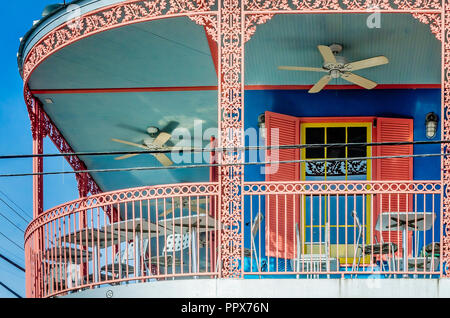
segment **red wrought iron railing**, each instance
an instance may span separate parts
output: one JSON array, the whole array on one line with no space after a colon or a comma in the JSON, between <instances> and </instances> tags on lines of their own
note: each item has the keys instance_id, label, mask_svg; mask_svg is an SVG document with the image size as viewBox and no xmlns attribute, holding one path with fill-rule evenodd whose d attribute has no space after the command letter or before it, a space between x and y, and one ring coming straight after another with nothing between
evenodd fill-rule
<instances>
[{"instance_id":1,"label":"red wrought iron railing","mask_svg":"<svg viewBox=\"0 0 450 318\"><path fill-rule=\"evenodd\" d=\"M217 277L219 262L218 264L219 220L213 216L217 208L218 185L213 183L183 184L137 188L105 193L73 201L59 206L46 212L31 223L27 229L25 236L26 273L27 297L50 297L104 285L137 282L145 282L176 277Z\"/></svg>"},{"instance_id":2,"label":"red wrought iron railing","mask_svg":"<svg viewBox=\"0 0 450 318\"><path fill-rule=\"evenodd\" d=\"M437 181L409 181L303 182L264 182L246 183L244 189L244 202L246 219L244 241L246 259L244 270L246 276L256 275L263 277L286 275L309 278L319 277L328 278L377 276L382 277L433 277L442 273L442 266L440 241L442 236L441 182Z\"/></svg>"},{"instance_id":3,"label":"red wrought iron railing","mask_svg":"<svg viewBox=\"0 0 450 318\"><path fill-rule=\"evenodd\" d=\"M262 278L286 276L293 278L388 277L439 277L443 271L440 242L442 235L441 183L437 181L410 181L388 182L369 181L339 182L300 182L245 182L243 192L244 221L241 225L244 251L240 269L244 277L255 276ZM201 183L155 186L109 192L73 201L47 211L30 224L25 235L27 297L50 297L103 286L156 281L177 278L195 279L201 277L220 278L221 266L220 243L226 236L221 237L221 221L219 215L219 183Z\"/></svg>"}]
</instances>

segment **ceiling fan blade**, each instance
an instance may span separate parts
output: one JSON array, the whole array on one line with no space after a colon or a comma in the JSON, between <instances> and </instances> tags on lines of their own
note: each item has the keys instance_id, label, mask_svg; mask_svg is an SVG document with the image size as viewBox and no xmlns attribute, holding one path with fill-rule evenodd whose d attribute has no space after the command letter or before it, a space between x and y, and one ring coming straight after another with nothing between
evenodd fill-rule
<instances>
[{"instance_id":1,"label":"ceiling fan blade","mask_svg":"<svg viewBox=\"0 0 450 318\"><path fill-rule=\"evenodd\" d=\"M197 214L205 214L207 213L206 209L200 207L198 210L196 208L191 210L194 212L197 212Z\"/></svg>"},{"instance_id":2,"label":"ceiling fan blade","mask_svg":"<svg viewBox=\"0 0 450 318\"><path fill-rule=\"evenodd\" d=\"M166 166L170 166L174 164L172 160L166 155L162 153L155 153L157 154L152 154L162 165Z\"/></svg>"},{"instance_id":3,"label":"ceiling fan blade","mask_svg":"<svg viewBox=\"0 0 450 318\"><path fill-rule=\"evenodd\" d=\"M178 127L180 123L172 120L173 121L168 122L161 130L162 132L171 133Z\"/></svg>"},{"instance_id":4,"label":"ceiling fan blade","mask_svg":"<svg viewBox=\"0 0 450 318\"><path fill-rule=\"evenodd\" d=\"M318 48L324 60L324 63L337 63L336 59L333 53L330 48L330 47L322 45L319 45Z\"/></svg>"},{"instance_id":5,"label":"ceiling fan blade","mask_svg":"<svg viewBox=\"0 0 450 318\"><path fill-rule=\"evenodd\" d=\"M128 154L126 155L114 158L116 160L122 160L130 158L136 156L140 155L138 154Z\"/></svg>"},{"instance_id":6,"label":"ceiling fan blade","mask_svg":"<svg viewBox=\"0 0 450 318\"><path fill-rule=\"evenodd\" d=\"M120 143L129 145L141 148L146 150L150 149L149 148L143 145L135 143L122 140L113 138L112 140L111 138L112 141Z\"/></svg>"},{"instance_id":7,"label":"ceiling fan blade","mask_svg":"<svg viewBox=\"0 0 450 318\"><path fill-rule=\"evenodd\" d=\"M161 132L155 139L152 143L158 148L162 147L167 141L169 141L172 135L166 132Z\"/></svg>"},{"instance_id":8,"label":"ceiling fan blade","mask_svg":"<svg viewBox=\"0 0 450 318\"><path fill-rule=\"evenodd\" d=\"M174 198L173 198L171 203L166 203L166 205L167 209L159 214L160 217L163 217L165 214L166 216L169 214L175 212L179 209L180 209L180 202L178 199Z\"/></svg>"},{"instance_id":9,"label":"ceiling fan blade","mask_svg":"<svg viewBox=\"0 0 450 318\"><path fill-rule=\"evenodd\" d=\"M352 71L368 68L386 64L389 63L389 59L384 56L377 56L379 57L375 57L350 63L346 64L344 67L345 70Z\"/></svg>"},{"instance_id":10,"label":"ceiling fan blade","mask_svg":"<svg viewBox=\"0 0 450 318\"><path fill-rule=\"evenodd\" d=\"M125 124L118 124L117 127L118 127L132 131L147 135L149 133L144 129L142 129L131 125Z\"/></svg>"},{"instance_id":11,"label":"ceiling fan blade","mask_svg":"<svg viewBox=\"0 0 450 318\"><path fill-rule=\"evenodd\" d=\"M377 86L377 83L360 76L352 73L345 73L340 76L343 78L343 79L348 81L365 88L367 89L371 89Z\"/></svg>"},{"instance_id":12,"label":"ceiling fan blade","mask_svg":"<svg viewBox=\"0 0 450 318\"><path fill-rule=\"evenodd\" d=\"M331 80L331 76L329 75L325 75L307 92L312 93L316 93L322 90L324 86L326 86L329 82Z\"/></svg>"},{"instance_id":13,"label":"ceiling fan blade","mask_svg":"<svg viewBox=\"0 0 450 318\"><path fill-rule=\"evenodd\" d=\"M174 212L172 209L166 209L166 210L160 213L159 216L159 217L163 217L168 215Z\"/></svg>"},{"instance_id":14,"label":"ceiling fan blade","mask_svg":"<svg viewBox=\"0 0 450 318\"><path fill-rule=\"evenodd\" d=\"M322 72L326 72L328 71L322 68L306 67L288 66L279 66L278 69L281 70L285 70L302 71L307 71Z\"/></svg>"}]
</instances>

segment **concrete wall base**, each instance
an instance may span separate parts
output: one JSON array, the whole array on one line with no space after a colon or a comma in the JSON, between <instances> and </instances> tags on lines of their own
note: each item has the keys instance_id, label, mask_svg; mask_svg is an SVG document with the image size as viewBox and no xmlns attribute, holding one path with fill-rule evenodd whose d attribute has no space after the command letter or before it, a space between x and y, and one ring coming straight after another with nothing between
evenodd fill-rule
<instances>
[{"instance_id":1,"label":"concrete wall base","mask_svg":"<svg viewBox=\"0 0 450 318\"><path fill-rule=\"evenodd\" d=\"M100 298L351 298L417 298L450 298L450 279L442 279L298 279L198 279L159 281L144 283L131 283L127 285L101 287L73 293L63 297Z\"/></svg>"}]
</instances>

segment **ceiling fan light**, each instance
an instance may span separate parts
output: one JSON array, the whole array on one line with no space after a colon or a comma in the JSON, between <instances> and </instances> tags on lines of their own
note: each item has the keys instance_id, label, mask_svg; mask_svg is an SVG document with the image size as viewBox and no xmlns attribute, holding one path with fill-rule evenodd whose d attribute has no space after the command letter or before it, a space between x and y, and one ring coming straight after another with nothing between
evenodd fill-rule
<instances>
[{"instance_id":1,"label":"ceiling fan light","mask_svg":"<svg viewBox=\"0 0 450 318\"><path fill-rule=\"evenodd\" d=\"M340 76L340 71L338 70L331 70L330 72L330 76L333 78L339 78Z\"/></svg>"}]
</instances>

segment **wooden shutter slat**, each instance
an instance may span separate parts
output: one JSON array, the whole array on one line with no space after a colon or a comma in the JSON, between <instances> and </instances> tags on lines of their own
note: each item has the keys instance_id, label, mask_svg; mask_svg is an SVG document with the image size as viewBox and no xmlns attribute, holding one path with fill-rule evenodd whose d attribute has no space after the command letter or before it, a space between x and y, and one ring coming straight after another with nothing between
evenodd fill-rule
<instances>
[{"instance_id":1,"label":"wooden shutter slat","mask_svg":"<svg viewBox=\"0 0 450 318\"><path fill-rule=\"evenodd\" d=\"M377 123L376 142L413 142L413 120L404 118L378 118ZM376 168L375 179L382 181L392 181L413 180L413 160L410 156L409 158L396 158L376 159L375 166ZM380 213L385 212L406 212L413 209L413 199L411 195L403 194L383 194L378 196L374 213L374 220L376 221ZM389 156L413 155L413 145L398 145L396 146L376 146L373 153L378 157ZM385 231L380 234L384 242L392 242L398 245L398 253L402 255L402 231ZM412 233L408 232L408 252L411 253L412 237Z\"/></svg>"},{"instance_id":2,"label":"wooden shutter slat","mask_svg":"<svg viewBox=\"0 0 450 318\"><path fill-rule=\"evenodd\" d=\"M291 259L295 257L296 241L295 223L299 222L299 196L293 195L268 195L266 201L266 233L268 233L268 242L266 242L266 252L267 256ZM298 118L281 114L266 112L265 115L267 146L284 145L300 144L300 122ZM295 181L300 179L300 163L284 163L279 165L278 169L276 173L268 173L273 166L269 165L266 166L266 181ZM267 161L275 161L300 160L300 149L280 149L278 158L273 158L273 151L267 150ZM278 129L279 143L272 139L272 129Z\"/></svg>"}]
</instances>

